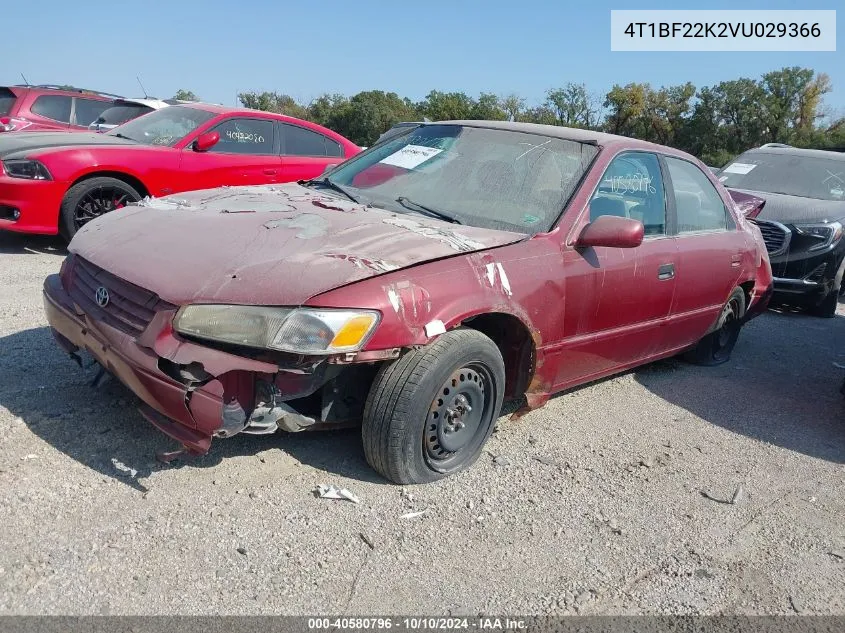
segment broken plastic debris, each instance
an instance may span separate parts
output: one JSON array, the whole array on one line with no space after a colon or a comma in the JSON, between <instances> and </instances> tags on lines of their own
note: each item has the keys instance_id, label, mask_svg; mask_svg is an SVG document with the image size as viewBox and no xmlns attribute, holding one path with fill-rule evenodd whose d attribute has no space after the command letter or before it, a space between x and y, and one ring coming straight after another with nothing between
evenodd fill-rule
<instances>
[{"instance_id":1,"label":"broken plastic debris","mask_svg":"<svg viewBox=\"0 0 845 633\"><path fill-rule=\"evenodd\" d=\"M120 461L115 458L112 458L111 461L116 470L129 474L130 477L135 478L137 475L137 470L129 467L124 464Z\"/></svg>"},{"instance_id":2,"label":"broken plastic debris","mask_svg":"<svg viewBox=\"0 0 845 633\"><path fill-rule=\"evenodd\" d=\"M21 457L21 460L29 460L38 459L38 456L35 454L28 454L26 455Z\"/></svg>"},{"instance_id":3,"label":"broken plastic debris","mask_svg":"<svg viewBox=\"0 0 845 633\"><path fill-rule=\"evenodd\" d=\"M434 336L442 334L446 332L445 324L440 320L434 320L425 325L425 330L426 336L430 338Z\"/></svg>"},{"instance_id":4,"label":"broken plastic debris","mask_svg":"<svg viewBox=\"0 0 845 633\"><path fill-rule=\"evenodd\" d=\"M353 493L347 489L343 488L339 488L334 485L329 485L319 484L315 490L321 499L322 498L342 500L348 500L356 504L360 503L360 499Z\"/></svg>"},{"instance_id":5,"label":"broken plastic debris","mask_svg":"<svg viewBox=\"0 0 845 633\"><path fill-rule=\"evenodd\" d=\"M427 513L427 509L424 510L415 512L411 512L401 515L400 518L405 519L412 519L423 515Z\"/></svg>"}]
</instances>

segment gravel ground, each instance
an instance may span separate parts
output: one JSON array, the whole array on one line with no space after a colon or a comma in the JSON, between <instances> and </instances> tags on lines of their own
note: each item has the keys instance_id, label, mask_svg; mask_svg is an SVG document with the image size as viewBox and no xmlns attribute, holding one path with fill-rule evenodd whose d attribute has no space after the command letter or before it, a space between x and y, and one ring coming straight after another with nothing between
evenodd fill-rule
<instances>
[{"instance_id":1,"label":"gravel ground","mask_svg":"<svg viewBox=\"0 0 845 633\"><path fill-rule=\"evenodd\" d=\"M174 446L136 413L134 396L119 384L89 387L95 369L80 370L53 344L41 307L41 285L45 275L58 271L64 252L58 241L0 234L0 537L0 614L344 614L403 613L452 614L845 613L845 403L838 390L844 373L831 365L845 360L845 305L834 320L771 312L745 327L730 364L702 369L672 359L564 394L515 423L503 418L484 455L472 470L433 485L403 488L385 483L367 467L357 431L263 437L242 436L215 443L209 456L168 466L155 463L154 452ZM314 498L312 491L320 482L347 487L361 498L360 504ZM422 517L400 518L405 513L426 510Z\"/></svg>"}]
</instances>

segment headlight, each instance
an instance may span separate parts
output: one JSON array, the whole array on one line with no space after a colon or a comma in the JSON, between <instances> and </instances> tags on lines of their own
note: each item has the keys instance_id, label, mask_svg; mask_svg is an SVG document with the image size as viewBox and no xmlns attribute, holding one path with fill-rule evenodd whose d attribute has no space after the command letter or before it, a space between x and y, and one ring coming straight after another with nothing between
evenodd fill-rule
<instances>
[{"instance_id":1,"label":"headlight","mask_svg":"<svg viewBox=\"0 0 845 633\"><path fill-rule=\"evenodd\" d=\"M35 180L51 180L52 178L46 167L38 161L25 159L12 159L2 161L3 167L6 174L11 177Z\"/></svg>"},{"instance_id":2,"label":"headlight","mask_svg":"<svg viewBox=\"0 0 845 633\"><path fill-rule=\"evenodd\" d=\"M329 354L356 351L363 347L379 322L380 314L374 311L356 310L301 308L296 309L238 305L198 305L183 306L178 312L174 321L174 329L183 334L209 340L250 347L270 349L300 354Z\"/></svg>"},{"instance_id":3,"label":"headlight","mask_svg":"<svg viewBox=\"0 0 845 633\"><path fill-rule=\"evenodd\" d=\"M843 227L840 222L831 222L827 223L807 224L794 225L796 232L800 235L809 237L818 241L818 243L812 245L808 250L813 251L825 248L837 242L842 237Z\"/></svg>"}]
</instances>

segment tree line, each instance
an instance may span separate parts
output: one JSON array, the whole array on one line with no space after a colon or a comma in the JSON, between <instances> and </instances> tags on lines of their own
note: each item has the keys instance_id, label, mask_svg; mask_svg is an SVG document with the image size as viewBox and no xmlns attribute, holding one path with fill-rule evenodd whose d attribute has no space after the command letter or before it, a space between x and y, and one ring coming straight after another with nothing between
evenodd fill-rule
<instances>
[{"instance_id":1,"label":"tree line","mask_svg":"<svg viewBox=\"0 0 845 633\"><path fill-rule=\"evenodd\" d=\"M530 106L517 93L501 96L484 92L476 97L460 92L431 91L423 100L415 102L392 92L377 90L362 91L351 97L340 94L325 94L305 104L284 93L249 91L237 95L244 107L274 112L312 121L334 130L360 145L371 146L381 133L399 121L478 119L520 121L591 129L633 137L679 148L697 156L710 165L722 165L746 149L770 142L784 143L802 147L845 149L845 116L837 116L824 107L823 98L832 88L829 76L806 68L789 67L767 73L758 79L741 78L697 88L691 83L656 88L648 83L616 84L604 95L591 92L585 84L568 83L559 88L548 90L542 103ZM199 100L190 90L179 90L174 98Z\"/></svg>"}]
</instances>

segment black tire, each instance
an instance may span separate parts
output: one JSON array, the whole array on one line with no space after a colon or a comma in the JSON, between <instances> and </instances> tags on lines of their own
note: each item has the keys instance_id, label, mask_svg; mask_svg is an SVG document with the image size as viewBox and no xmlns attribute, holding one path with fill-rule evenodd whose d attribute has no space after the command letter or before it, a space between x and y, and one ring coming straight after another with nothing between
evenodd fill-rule
<instances>
[{"instance_id":1,"label":"black tire","mask_svg":"<svg viewBox=\"0 0 845 633\"><path fill-rule=\"evenodd\" d=\"M810 309L810 313L815 316L825 318L831 318L835 317L839 299L839 288L835 288L830 290L821 301Z\"/></svg>"},{"instance_id":2,"label":"black tire","mask_svg":"<svg viewBox=\"0 0 845 633\"><path fill-rule=\"evenodd\" d=\"M735 288L728 299L720 315L716 329L702 338L694 348L685 354L685 358L692 363L707 366L715 366L727 362L736 343L742 326L742 319L745 315L746 303L744 291L740 288Z\"/></svg>"},{"instance_id":3,"label":"black tire","mask_svg":"<svg viewBox=\"0 0 845 633\"><path fill-rule=\"evenodd\" d=\"M60 209L60 233L69 242L80 228L90 220L112 210L140 200L142 196L134 187L123 181L112 177L95 177L83 181L71 187L66 193L62 201Z\"/></svg>"},{"instance_id":4,"label":"black tire","mask_svg":"<svg viewBox=\"0 0 845 633\"><path fill-rule=\"evenodd\" d=\"M428 346L411 351L397 361L385 365L379 370L368 396L363 416L362 437L366 459L375 470L394 483L405 484L427 483L448 476L468 467L476 461L493 430L502 405L505 382L505 369L501 353L492 340L476 330L460 328L445 333Z\"/></svg>"}]
</instances>

